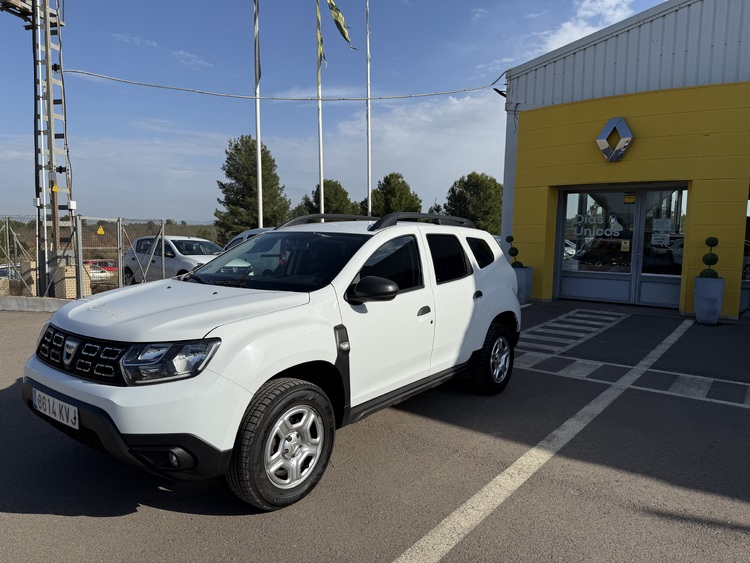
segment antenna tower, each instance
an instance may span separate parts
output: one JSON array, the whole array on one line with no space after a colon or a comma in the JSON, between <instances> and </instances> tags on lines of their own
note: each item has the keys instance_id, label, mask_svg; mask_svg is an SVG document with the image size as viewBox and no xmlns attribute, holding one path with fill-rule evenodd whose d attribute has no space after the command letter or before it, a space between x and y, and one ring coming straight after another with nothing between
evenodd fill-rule
<instances>
[{"instance_id":1,"label":"antenna tower","mask_svg":"<svg viewBox=\"0 0 750 563\"><path fill-rule=\"evenodd\" d=\"M37 241L40 263L38 270L38 296L48 296L52 284L48 274L60 265L64 266L68 256L72 256L75 202L72 198L71 174L65 117L65 98L60 31L63 24L59 6L61 0L0 0L0 10L21 18L32 32L32 40L34 67L35 182L34 204L37 211ZM61 220L60 210L65 214Z\"/></svg>"}]
</instances>

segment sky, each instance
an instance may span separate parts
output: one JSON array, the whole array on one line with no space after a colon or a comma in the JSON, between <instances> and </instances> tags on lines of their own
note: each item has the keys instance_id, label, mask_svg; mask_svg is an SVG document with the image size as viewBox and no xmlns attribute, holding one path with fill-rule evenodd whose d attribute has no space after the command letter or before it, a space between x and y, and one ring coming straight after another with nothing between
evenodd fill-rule
<instances>
[{"instance_id":1,"label":"sky","mask_svg":"<svg viewBox=\"0 0 750 563\"><path fill-rule=\"evenodd\" d=\"M252 0L158 2L132 1L69 0L61 3L65 23L61 37L73 196L79 215L102 218L159 219L212 223L221 193L216 182L226 180L222 170L230 140L256 133ZM422 201L423 210L444 201L451 184L474 171L504 181L505 101L492 88L506 89L504 71L659 4L661 0L479 0L371 0L370 5L370 57L372 190L388 173L399 172ZM273 156L284 193L294 207L319 184L319 167L315 1L311 0L259 0L261 80L260 139ZM367 197L367 67L366 0L337 0L336 4L346 19L352 48L339 34L325 1L321 0L322 32L327 62L321 71L324 178L340 182L355 202ZM32 37L20 18L0 11L0 215L34 215L34 119ZM92 74L167 88L153 88L98 77Z\"/></svg>"}]
</instances>

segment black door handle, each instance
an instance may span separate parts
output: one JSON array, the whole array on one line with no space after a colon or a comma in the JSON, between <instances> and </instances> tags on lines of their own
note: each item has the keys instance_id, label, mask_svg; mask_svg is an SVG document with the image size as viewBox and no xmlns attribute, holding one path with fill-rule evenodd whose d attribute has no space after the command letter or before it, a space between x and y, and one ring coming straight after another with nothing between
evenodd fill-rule
<instances>
[{"instance_id":1,"label":"black door handle","mask_svg":"<svg viewBox=\"0 0 750 563\"><path fill-rule=\"evenodd\" d=\"M483 295L482 291L481 290L477 290L474 294L473 297L475 300L482 297Z\"/></svg>"},{"instance_id":2,"label":"black door handle","mask_svg":"<svg viewBox=\"0 0 750 563\"><path fill-rule=\"evenodd\" d=\"M420 308L417 314L417 316L422 316L426 314L430 313L431 310L429 306L422 306L424 307Z\"/></svg>"}]
</instances>

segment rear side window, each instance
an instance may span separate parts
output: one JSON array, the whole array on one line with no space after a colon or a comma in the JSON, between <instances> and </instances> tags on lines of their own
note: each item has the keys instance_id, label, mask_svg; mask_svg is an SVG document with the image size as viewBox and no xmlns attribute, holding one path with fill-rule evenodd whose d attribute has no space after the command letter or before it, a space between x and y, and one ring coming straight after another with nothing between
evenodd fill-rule
<instances>
[{"instance_id":1,"label":"rear side window","mask_svg":"<svg viewBox=\"0 0 750 563\"><path fill-rule=\"evenodd\" d=\"M470 275L472 271L471 267L458 238L452 235L442 234L429 234L427 239L433 261L437 283L439 284L462 278Z\"/></svg>"},{"instance_id":2,"label":"rear side window","mask_svg":"<svg viewBox=\"0 0 750 563\"><path fill-rule=\"evenodd\" d=\"M484 239L472 237L467 237L468 244L481 270L482 269L491 264L494 260L494 255L490 247Z\"/></svg>"}]
</instances>

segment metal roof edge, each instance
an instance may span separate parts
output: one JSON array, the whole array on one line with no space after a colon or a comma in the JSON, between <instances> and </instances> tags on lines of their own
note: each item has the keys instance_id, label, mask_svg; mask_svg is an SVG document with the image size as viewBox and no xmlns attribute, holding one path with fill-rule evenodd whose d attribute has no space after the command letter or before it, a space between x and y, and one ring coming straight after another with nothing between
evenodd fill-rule
<instances>
[{"instance_id":1,"label":"metal roof edge","mask_svg":"<svg viewBox=\"0 0 750 563\"><path fill-rule=\"evenodd\" d=\"M668 0L660 4L593 33L589 35L519 65L506 70L506 79L509 83L515 76L521 74L563 58L572 53L597 43L604 39L619 34L662 16L667 13L678 10L698 2L702 2L706 0Z\"/></svg>"}]
</instances>

